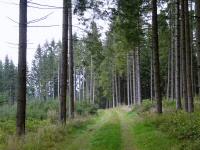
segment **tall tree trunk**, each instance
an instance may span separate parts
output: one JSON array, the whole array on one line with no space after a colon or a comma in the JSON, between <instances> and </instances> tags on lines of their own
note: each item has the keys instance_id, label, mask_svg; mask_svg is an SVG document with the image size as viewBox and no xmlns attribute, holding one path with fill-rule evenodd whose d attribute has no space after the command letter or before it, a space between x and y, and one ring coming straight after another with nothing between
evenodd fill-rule
<instances>
[{"instance_id":1,"label":"tall tree trunk","mask_svg":"<svg viewBox=\"0 0 200 150\"><path fill-rule=\"evenodd\" d=\"M116 98L117 100L116 93L116 89L115 91L116 87L115 84L116 86L115 79L115 72L113 68L112 73L112 83L113 97L113 108L116 107Z\"/></svg>"},{"instance_id":2,"label":"tall tree trunk","mask_svg":"<svg viewBox=\"0 0 200 150\"><path fill-rule=\"evenodd\" d=\"M115 83L116 97L116 106L119 106L119 95L118 92L119 94L118 90L118 86L117 73L115 68Z\"/></svg>"},{"instance_id":3,"label":"tall tree trunk","mask_svg":"<svg viewBox=\"0 0 200 150\"><path fill-rule=\"evenodd\" d=\"M195 82L194 77L194 72L193 74L194 71L193 66L194 68L193 63L193 53L194 49L193 42L194 42L193 37L193 28L194 20L192 16L190 15L188 16L191 16L189 20L191 22L190 25L190 32L191 46L191 73L192 87L192 92L194 96L195 94L195 89L194 84L195 86L194 80ZM193 0L190 0L190 4L191 2L190 7L190 12L191 12L195 11L193 9L193 5L192 7Z\"/></svg>"},{"instance_id":4,"label":"tall tree trunk","mask_svg":"<svg viewBox=\"0 0 200 150\"><path fill-rule=\"evenodd\" d=\"M130 105L133 105L133 89L132 82L133 84L132 79L132 67L131 63L130 62L131 62L132 62L132 57L130 57L130 60L129 64L130 63L130 64L129 69L130 68L129 72L130 76L129 79L130 91L129 89L130 93Z\"/></svg>"},{"instance_id":5,"label":"tall tree trunk","mask_svg":"<svg viewBox=\"0 0 200 150\"><path fill-rule=\"evenodd\" d=\"M157 102L157 113L162 113L162 100L160 88L160 69L159 54L158 37L158 30L157 13L157 0L152 0L152 45L154 57L154 78L155 94L155 99Z\"/></svg>"},{"instance_id":6,"label":"tall tree trunk","mask_svg":"<svg viewBox=\"0 0 200 150\"><path fill-rule=\"evenodd\" d=\"M25 134L25 127L26 109L26 60L27 42L27 0L20 0L19 17L19 47L18 66L18 76L17 101L17 106L16 131L17 135L19 135L20 136Z\"/></svg>"},{"instance_id":7,"label":"tall tree trunk","mask_svg":"<svg viewBox=\"0 0 200 150\"><path fill-rule=\"evenodd\" d=\"M135 72L134 70L135 74L135 104L139 105L138 104L139 102L138 91L138 78L137 73L138 69L136 68L138 68L137 63L137 54L138 48L135 48L134 56L134 60Z\"/></svg>"},{"instance_id":8,"label":"tall tree trunk","mask_svg":"<svg viewBox=\"0 0 200 150\"><path fill-rule=\"evenodd\" d=\"M130 86L129 81L130 81L129 78L129 73L130 75L129 71L129 67L130 69L129 64L129 56L127 53L127 102L129 107L130 103L130 88L129 84Z\"/></svg>"},{"instance_id":9,"label":"tall tree trunk","mask_svg":"<svg viewBox=\"0 0 200 150\"><path fill-rule=\"evenodd\" d=\"M133 100L134 104L137 104L137 100L136 96L137 98L136 87L136 83L137 85L136 78L136 70L135 57L135 50L133 50Z\"/></svg>"},{"instance_id":10,"label":"tall tree trunk","mask_svg":"<svg viewBox=\"0 0 200 150\"><path fill-rule=\"evenodd\" d=\"M85 72L83 68L83 73L82 86L83 87L82 90L83 99L81 100L86 100L85 95Z\"/></svg>"},{"instance_id":11,"label":"tall tree trunk","mask_svg":"<svg viewBox=\"0 0 200 150\"><path fill-rule=\"evenodd\" d=\"M154 73L153 69L154 71L153 60L154 60L153 55L153 49L151 52L151 90L150 88L151 92L151 99L152 103L154 99ZM170 67L170 63L169 61L169 65ZM169 75L170 77L170 74ZM169 77L168 76L168 78L169 78Z\"/></svg>"},{"instance_id":12,"label":"tall tree trunk","mask_svg":"<svg viewBox=\"0 0 200 150\"><path fill-rule=\"evenodd\" d=\"M171 86L170 82L171 84L170 80L171 82L171 76L170 78L171 72L171 64L170 66L171 62L171 49L170 47L168 54L168 73L167 86L167 98L169 101L170 97Z\"/></svg>"},{"instance_id":13,"label":"tall tree trunk","mask_svg":"<svg viewBox=\"0 0 200 150\"><path fill-rule=\"evenodd\" d=\"M74 73L73 77L74 75L74 101L75 103L78 98L77 91L77 89L76 91L77 87L77 83L76 80L77 82L76 70L76 66L74 65L73 69Z\"/></svg>"},{"instance_id":14,"label":"tall tree trunk","mask_svg":"<svg viewBox=\"0 0 200 150\"><path fill-rule=\"evenodd\" d=\"M79 99L78 97L80 103L81 99L81 81L80 76L81 78L81 72L79 67L78 72L79 70L78 75L78 86L79 84L78 89L79 89L78 91L78 95Z\"/></svg>"},{"instance_id":15,"label":"tall tree trunk","mask_svg":"<svg viewBox=\"0 0 200 150\"><path fill-rule=\"evenodd\" d=\"M117 81L118 87L117 85L118 89L118 99L120 106L122 103L121 104L122 101L122 96L121 98L122 94L123 89L122 91L121 89L121 80L119 75L117 75Z\"/></svg>"},{"instance_id":16,"label":"tall tree trunk","mask_svg":"<svg viewBox=\"0 0 200 150\"><path fill-rule=\"evenodd\" d=\"M198 95L200 95L200 1L198 0L196 0L196 5L195 3L196 7L196 19L197 17L196 21L197 25L196 26L196 37L197 51L197 55L198 69L198 85L197 83L198 91Z\"/></svg>"},{"instance_id":17,"label":"tall tree trunk","mask_svg":"<svg viewBox=\"0 0 200 150\"><path fill-rule=\"evenodd\" d=\"M92 57L91 55L90 69L90 92L89 90L90 95L89 100L90 98L90 102L92 102L92 99L93 95L92 97L93 91L93 62Z\"/></svg>"},{"instance_id":18,"label":"tall tree trunk","mask_svg":"<svg viewBox=\"0 0 200 150\"><path fill-rule=\"evenodd\" d=\"M176 3L177 7L176 8L177 15L176 20L176 64L175 79L176 77L175 83L176 87L175 85L176 89L176 109L180 109L182 108L181 103L180 88L180 0L177 0Z\"/></svg>"},{"instance_id":19,"label":"tall tree trunk","mask_svg":"<svg viewBox=\"0 0 200 150\"><path fill-rule=\"evenodd\" d=\"M138 100L137 102L140 106L142 102L141 91L141 87L140 72L140 48L138 47L136 51L136 75L137 81L136 79L137 83L137 100Z\"/></svg>"},{"instance_id":20,"label":"tall tree trunk","mask_svg":"<svg viewBox=\"0 0 200 150\"><path fill-rule=\"evenodd\" d=\"M114 75L114 71L112 69L112 90L113 104L113 109L115 106L115 84Z\"/></svg>"},{"instance_id":21,"label":"tall tree trunk","mask_svg":"<svg viewBox=\"0 0 200 150\"><path fill-rule=\"evenodd\" d=\"M89 91L90 86L89 88L90 84L88 83L90 83L88 77L86 73L86 88L85 92L86 90L85 97L86 95L86 99L90 104L90 89Z\"/></svg>"},{"instance_id":22,"label":"tall tree trunk","mask_svg":"<svg viewBox=\"0 0 200 150\"><path fill-rule=\"evenodd\" d=\"M185 33L186 45L186 72L187 84L188 100L188 110L189 112L193 112L194 111L193 96L192 86L192 82L191 67L192 67L191 60L191 40L190 35L191 37L190 28L190 23L188 5L188 0L186 0L185 3L185 8L184 6L185 12L185 31L186 35Z\"/></svg>"},{"instance_id":23,"label":"tall tree trunk","mask_svg":"<svg viewBox=\"0 0 200 150\"><path fill-rule=\"evenodd\" d=\"M60 94L60 75L61 73L60 72L61 68L60 70L61 66L61 62L60 64L61 58L60 53L62 52L59 52L59 56L58 69L58 82L57 80L58 84L58 90L57 88L58 92L58 97Z\"/></svg>"},{"instance_id":24,"label":"tall tree trunk","mask_svg":"<svg viewBox=\"0 0 200 150\"><path fill-rule=\"evenodd\" d=\"M186 71L186 46L185 31L185 10L184 8L185 4L185 0L181 0L181 43L182 59L182 78L183 86L182 84L183 90L183 95L184 103L184 107L185 111L188 111L188 105L187 90L187 86Z\"/></svg>"},{"instance_id":25,"label":"tall tree trunk","mask_svg":"<svg viewBox=\"0 0 200 150\"><path fill-rule=\"evenodd\" d=\"M171 32L171 99L174 100L175 96L174 98L175 92L175 68L176 70L175 65L175 39L176 41L175 36L175 29L174 18L172 17Z\"/></svg>"},{"instance_id":26,"label":"tall tree trunk","mask_svg":"<svg viewBox=\"0 0 200 150\"><path fill-rule=\"evenodd\" d=\"M61 61L61 65L60 86L60 97L59 95L60 103L60 120L64 125L66 122L66 112L67 114L66 105L67 87L67 75L68 53L68 2L67 0L63 0L63 23L62 40L62 44Z\"/></svg>"},{"instance_id":27,"label":"tall tree trunk","mask_svg":"<svg viewBox=\"0 0 200 150\"><path fill-rule=\"evenodd\" d=\"M69 90L70 102L71 106L70 111L71 118L74 118L74 113L75 109L74 106L75 108L74 102L75 104L74 95L74 66L73 51L73 40L72 33L73 35L72 30L72 0L69 0L69 13L68 11L69 15L68 13L69 29L69 79L70 83Z\"/></svg>"},{"instance_id":28,"label":"tall tree trunk","mask_svg":"<svg viewBox=\"0 0 200 150\"><path fill-rule=\"evenodd\" d=\"M93 84L92 97L92 102L94 105L95 101L95 85L96 87L95 77L93 77Z\"/></svg>"},{"instance_id":29,"label":"tall tree trunk","mask_svg":"<svg viewBox=\"0 0 200 150\"><path fill-rule=\"evenodd\" d=\"M171 73L170 71L171 74L170 75L171 80L170 78L171 83L170 86L171 86L170 89L171 89L170 94L170 99L173 100L174 100L175 90L175 30L176 32L175 27L175 18L173 14L174 10L175 12L174 2L175 4L174 0L170 0L170 33L171 38L170 43L171 41L170 46L170 54L171 58L170 63L171 66L170 67L171 71L170 69Z\"/></svg>"}]
</instances>

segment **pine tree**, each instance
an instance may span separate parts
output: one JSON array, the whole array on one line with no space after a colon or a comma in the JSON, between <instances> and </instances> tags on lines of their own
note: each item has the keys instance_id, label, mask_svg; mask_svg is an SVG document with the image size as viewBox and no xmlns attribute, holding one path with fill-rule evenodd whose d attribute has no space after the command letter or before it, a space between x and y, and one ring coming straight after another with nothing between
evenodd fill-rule
<instances>
[{"instance_id":1,"label":"pine tree","mask_svg":"<svg viewBox=\"0 0 200 150\"><path fill-rule=\"evenodd\" d=\"M60 120L64 125L66 122L66 100L67 92L67 71L68 57L67 59L68 51L68 0L63 0L63 21L62 38L62 43L61 60L61 67L60 74L61 72L60 79L60 93L59 97L60 101Z\"/></svg>"},{"instance_id":2,"label":"pine tree","mask_svg":"<svg viewBox=\"0 0 200 150\"><path fill-rule=\"evenodd\" d=\"M152 0L152 40L153 46L154 62L154 78L155 94L155 99L157 102L157 111L158 113L162 113L162 99L160 89L160 70L159 55L158 38L158 30L157 13L157 0Z\"/></svg>"},{"instance_id":3,"label":"pine tree","mask_svg":"<svg viewBox=\"0 0 200 150\"><path fill-rule=\"evenodd\" d=\"M17 135L19 135L20 136L25 134L25 127L26 109L26 59L27 41L27 0L20 0L20 6L19 28L19 46L18 71L18 76L17 95L17 112L16 129Z\"/></svg>"},{"instance_id":4,"label":"pine tree","mask_svg":"<svg viewBox=\"0 0 200 150\"><path fill-rule=\"evenodd\" d=\"M198 68L198 93L200 96L200 1L198 0L196 0L196 5L195 3L196 9L196 24L197 22L196 31L196 36L197 42L196 40L197 48L197 54Z\"/></svg>"}]
</instances>

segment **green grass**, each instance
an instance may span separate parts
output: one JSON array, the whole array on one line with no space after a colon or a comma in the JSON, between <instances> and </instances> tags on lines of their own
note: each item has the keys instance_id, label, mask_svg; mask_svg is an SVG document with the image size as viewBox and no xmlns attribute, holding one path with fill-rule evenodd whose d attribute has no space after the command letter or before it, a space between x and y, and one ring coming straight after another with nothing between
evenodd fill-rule
<instances>
[{"instance_id":1,"label":"green grass","mask_svg":"<svg viewBox=\"0 0 200 150\"><path fill-rule=\"evenodd\" d=\"M141 123L137 123L133 128L133 130L134 142L137 148L141 150L170 150L177 149L177 147L176 147L178 143L177 139L173 138L168 135L157 130L153 125L154 124L150 124L142 122Z\"/></svg>"},{"instance_id":2,"label":"green grass","mask_svg":"<svg viewBox=\"0 0 200 150\"><path fill-rule=\"evenodd\" d=\"M51 149L57 147L61 143L65 141L70 141L71 136L78 135L85 131L90 124L94 123L94 121L91 117L87 115L81 116L77 116L77 118L73 120L69 120L66 126L64 127L59 124L59 101L55 100L45 101L47 102L41 101L34 100L36 101L29 101L27 105L27 110L26 131L26 135L24 140L18 140L15 135L16 127L16 105L6 105L0 106L0 149L32 150L36 150ZM94 117L97 118L99 117Z\"/></svg>"},{"instance_id":3,"label":"green grass","mask_svg":"<svg viewBox=\"0 0 200 150\"><path fill-rule=\"evenodd\" d=\"M118 114L115 112L111 112L111 116L113 117L109 117L109 118L106 123L101 126L94 134L91 140L91 150L120 150L121 148L121 134L119 118Z\"/></svg>"},{"instance_id":4,"label":"green grass","mask_svg":"<svg viewBox=\"0 0 200 150\"><path fill-rule=\"evenodd\" d=\"M146 102L140 108L134 109L139 115L138 121L135 125L133 129L133 133L135 138L135 142L139 149L146 150L151 150L158 149L162 149L166 150L171 149L180 150L178 149L191 150L195 150L199 149L200 145L200 111L199 113L200 108L198 103L196 103L195 108L195 113L187 113L183 111L176 111L175 106L175 101L163 101L163 105L164 111L162 115L158 115L153 111L155 105L152 104L152 107L149 107L148 102ZM144 109L146 111L140 111Z\"/></svg>"},{"instance_id":5,"label":"green grass","mask_svg":"<svg viewBox=\"0 0 200 150\"><path fill-rule=\"evenodd\" d=\"M15 135L15 117L16 105L12 106L6 105L0 108L2 118L0 118L0 149L5 150L47 150L61 150L65 149L72 150L197 150L200 146L200 110L200 105L196 104L196 112L188 114L183 111L175 111L175 102L171 101L164 101L164 112L162 115L158 115L154 112L155 108L155 104L149 101L144 101L144 105L135 107L132 111L127 107L105 110L99 110L97 115L90 116L86 115L88 113L83 113L83 116L79 116L73 120L68 120L66 126L60 125L58 121L58 101L43 102L36 101L28 103L27 110L28 113L26 135L24 139L19 140ZM79 108L89 107L85 105Z\"/></svg>"},{"instance_id":6,"label":"green grass","mask_svg":"<svg viewBox=\"0 0 200 150\"><path fill-rule=\"evenodd\" d=\"M73 139L73 137L79 136L86 131L88 126L94 123L94 120L90 117L85 117L84 119L82 118L78 118L72 121L68 122L66 126L64 126L60 124L53 124L49 122L46 125L38 127L33 133L33 131L27 132L26 137L25 135L24 139L20 140L14 135L10 136L7 137L9 138L5 141L5 145L2 145L3 149L14 150L12 149L19 150L52 150L66 149L65 148L66 145L63 144L70 144Z\"/></svg>"}]
</instances>

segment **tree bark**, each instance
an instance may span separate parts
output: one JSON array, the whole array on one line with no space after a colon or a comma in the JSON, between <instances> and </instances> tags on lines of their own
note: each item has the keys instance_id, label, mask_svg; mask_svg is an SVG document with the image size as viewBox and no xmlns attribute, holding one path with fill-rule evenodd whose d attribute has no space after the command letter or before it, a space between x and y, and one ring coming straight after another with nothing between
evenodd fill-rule
<instances>
[{"instance_id":1,"label":"tree bark","mask_svg":"<svg viewBox=\"0 0 200 150\"><path fill-rule=\"evenodd\" d=\"M114 71L112 69L112 91L113 105L113 109L115 106L115 84L114 81L115 83L114 76Z\"/></svg>"},{"instance_id":2,"label":"tree bark","mask_svg":"<svg viewBox=\"0 0 200 150\"><path fill-rule=\"evenodd\" d=\"M92 97L92 102L94 105L95 101L95 85L96 87L95 77L93 77L93 84Z\"/></svg>"},{"instance_id":3,"label":"tree bark","mask_svg":"<svg viewBox=\"0 0 200 150\"><path fill-rule=\"evenodd\" d=\"M25 128L26 110L26 64L27 38L27 0L20 0L19 17L19 47L18 66L18 76L17 101L17 106L16 125L16 134L20 136L25 134Z\"/></svg>"},{"instance_id":4,"label":"tree bark","mask_svg":"<svg viewBox=\"0 0 200 150\"><path fill-rule=\"evenodd\" d=\"M188 0L186 0L185 3L185 8L184 6L185 12L185 31L186 35L185 33L186 45L186 72L187 84L188 100L188 112L192 112L194 111L193 96L192 85L192 81L191 66L192 68L191 59L191 40L190 35L191 37L190 30L190 23L188 5Z\"/></svg>"},{"instance_id":5,"label":"tree bark","mask_svg":"<svg viewBox=\"0 0 200 150\"><path fill-rule=\"evenodd\" d=\"M196 7L196 17L197 15L196 24L197 22L196 29L196 37L197 51L197 55L198 69L198 85L197 83L198 91L198 95L200 95L200 1L198 0L196 0L196 5L195 3Z\"/></svg>"},{"instance_id":6,"label":"tree bark","mask_svg":"<svg viewBox=\"0 0 200 150\"><path fill-rule=\"evenodd\" d=\"M81 80L81 70L79 66L78 73L78 83L79 87L78 85L79 92L78 90L78 97L80 98L78 98L80 103L81 99L81 83L82 85Z\"/></svg>"},{"instance_id":7,"label":"tree bark","mask_svg":"<svg viewBox=\"0 0 200 150\"><path fill-rule=\"evenodd\" d=\"M184 8L185 4L185 0L181 0L181 44L182 60L182 78L183 86L182 84L183 90L183 94L184 104L184 108L187 113L188 110L188 105L187 90L187 86L186 71L186 46L185 31L185 10Z\"/></svg>"},{"instance_id":8,"label":"tree bark","mask_svg":"<svg viewBox=\"0 0 200 150\"><path fill-rule=\"evenodd\" d=\"M119 94L118 87L117 73L115 68L115 84L116 98L116 106L119 106L119 95L118 92Z\"/></svg>"},{"instance_id":9,"label":"tree bark","mask_svg":"<svg viewBox=\"0 0 200 150\"><path fill-rule=\"evenodd\" d=\"M138 95L137 93L138 97L138 104L141 105L142 104L141 89L141 85L140 70L140 49L138 46L136 53L136 58L137 72L137 91Z\"/></svg>"},{"instance_id":10,"label":"tree bark","mask_svg":"<svg viewBox=\"0 0 200 150\"><path fill-rule=\"evenodd\" d=\"M168 73L167 86L167 98L169 101L170 97L171 86L170 82L171 84L171 76L170 78L171 72L171 64L170 66L171 62L171 49L170 47L168 54Z\"/></svg>"},{"instance_id":11,"label":"tree bark","mask_svg":"<svg viewBox=\"0 0 200 150\"><path fill-rule=\"evenodd\" d=\"M60 119L61 123L65 124L66 122L66 112L67 112L66 108L66 104L67 88L67 75L68 53L68 2L67 0L63 0L63 23L62 40L62 44L61 61L61 65L60 86L60 97L59 95L60 103Z\"/></svg>"},{"instance_id":12,"label":"tree bark","mask_svg":"<svg viewBox=\"0 0 200 150\"><path fill-rule=\"evenodd\" d=\"M93 62L92 57L91 55L90 68L90 90L89 92L90 96L89 98L90 100L91 103L92 101L93 94L92 96L93 92Z\"/></svg>"},{"instance_id":13,"label":"tree bark","mask_svg":"<svg viewBox=\"0 0 200 150\"><path fill-rule=\"evenodd\" d=\"M83 73L82 84L83 88L82 89L82 93L83 97L82 100L83 100L87 99L85 97L85 72L83 68Z\"/></svg>"},{"instance_id":14,"label":"tree bark","mask_svg":"<svg viewBox=\"0 0 200 150\"><path fill-rule=\"evenodd\" d=\"M155 94L155 99L157 102L157 113L162 113L162 100L160 88L160 69L159 54L158 37L158 30L157 13L157 0L152 0L152 45L154 57L154 78Z\"/></svg>"},{"instance_id":15,"label":"tree bark","mask_svg":"<svg viewBox=\"0 0 200 150\"><path fill-rule=\"evenodd\" d=\"M134 104L137 104L137 99L136 86L137 82L136 81L136 70L135 57L135 50L133 50L133 77L132 75L133 81L133 90L132 88L133 92L133 100Z\"/></svg>"},{"instance_id":16,"label":"tree bark","mask_svg":"<svg viewBox=\"0 0 200 150\"><path fill-rule=\"evenodd\" d=\"M133 105L133 87L132 82L133 84L132 79L132 74L133 70L132 72L132 67L131 63L130 63L131 62L132 62L132 55L130 58L130 62L129 62L130 64L130 67L129 65L130 71L129 72L130 76L129 79L130 91L129 89L130 93L130 105Z\"/></svg>"},{"instance_id":17,"label":"tree bark","mask_svg":"<svg viewBox=\"0 0 200 150\"><path fill-rule=\"evenodd\" d=\"M121 81L120 77L121 76L117 75L117 81L118 87L117 85L118 89L118 99L120 106L122 103L121 104L122 101L122 96L121 98L122 94Z\"/></svg>"},{"instance_id":18,"label":"tree bark","mask_svg":"<svg viewBox=\"0 0 200 150\"><path fill-rule=\"evenodd\" d=\"M72 30L72 0L69 0L69 10L68 14L69 18L68 17L69 21L68 19L69 23L69 71L70 71L69 75L70 87L69 85L70 101L71 107L70 112L71 118L74 118L75 108L75 104L74 106L75 101L74 96L74 66L73 51L73 40L72 33L73 35Z\"/></svg>"},{"instance_id":19,"label":"tree bark","mask_svg":"<svg viewBox=\"0 0 200 150\"><path fill-rule=\"evenodd\" d=\"M129 107L130 103L130 88L129 84L130 86L129 81L130 81L129 78L129 73L130 75L129 71L129 67L130 69L129 64L129 56L127 53L127 102Z\"/></svg>"},{"instance_id":20,"label":"tree bark","mask_svg":"<svg viewBox=\"0 0 200 150\"><path fill-rule=\"evenodd\" d=\"M154 97L154 74L153 71L154 73L153 69L154 71L153 63L154 58L153 57L153 49L151 52L151 90L150 88L151 92L151 100L153 103ZM168 77L169 79L170 77L170 73ZM169 65L170 67L170 63L169 61Z\"/></svg>"},{"instance_id":21,"label":"tree bark","mask_svg":"<svg viewBox=\"0 0 200 150\"><path fill-rule=\"evenodd\" d=\"M182 107L181 103L180 88L180 0L177 0L176 3L177 7L176 5L176 15L177 13L176 20L176 65L175 78L176 78L175 83L176 87L175 85L176 89L175 87L176 91L176 109L181 109Z\"/></svg>"}]
</instances>

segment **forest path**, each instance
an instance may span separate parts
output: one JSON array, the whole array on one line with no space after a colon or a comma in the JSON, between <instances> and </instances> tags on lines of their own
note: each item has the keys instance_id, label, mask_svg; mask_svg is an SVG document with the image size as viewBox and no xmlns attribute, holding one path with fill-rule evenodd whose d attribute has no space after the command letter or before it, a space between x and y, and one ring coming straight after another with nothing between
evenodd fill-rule
<instances>
[{"instance_id":1,"label":"forest path","mask_svg":"<svg viewBox=\"0 0 200 150\"><path fill-rule=\"evenodd\" d=\"M134 121L134 119L130 116L128 111L128 107L120 107L122 108L111 109L102 111L99 116L93 124L88 126L86 130L79 134L78 134L71 138L73 139L69 141L62 147L66 150L135 150L133 143L134 138L132 136L132 128Z\"/></svg>"},{"instance_id":2,"label":"forest path","mask_svg":"<svg viewBox=\"0 0 200 150\"><path fill-rule=\"evenodd\" d=\"M133 141L134 139L133 134L132 132L136 114L131 114L133 113L129 111L131 110L126 106L127 107L123 107L117 110L117 112L119 116L121 125L122 141L122 150L136 150L136 148Z\"/></svg>"}]
</instances>

